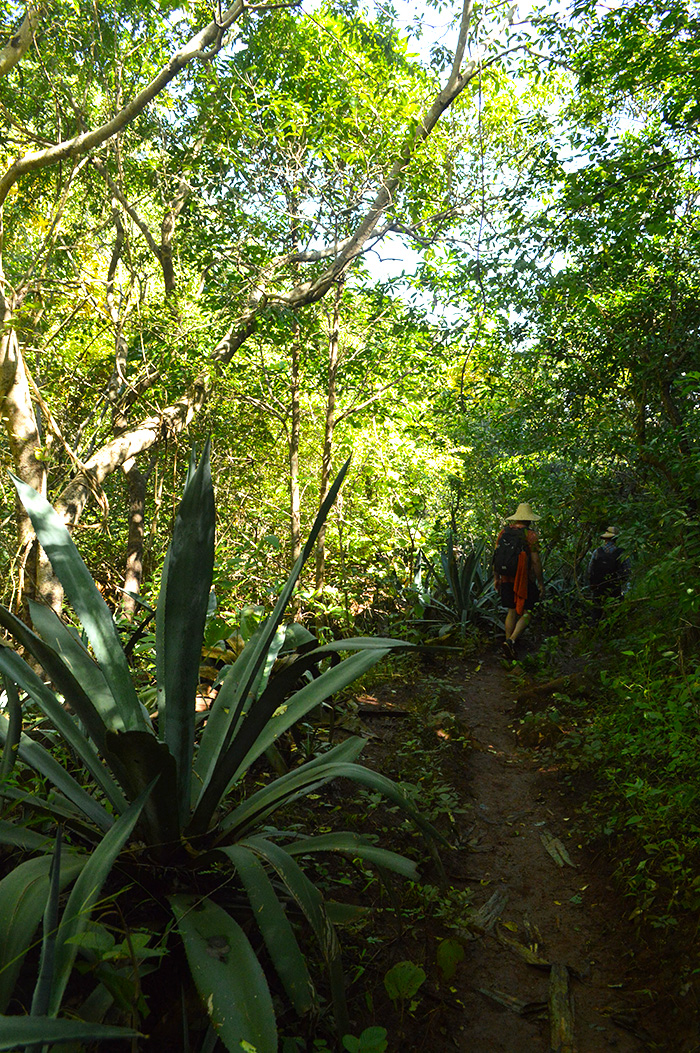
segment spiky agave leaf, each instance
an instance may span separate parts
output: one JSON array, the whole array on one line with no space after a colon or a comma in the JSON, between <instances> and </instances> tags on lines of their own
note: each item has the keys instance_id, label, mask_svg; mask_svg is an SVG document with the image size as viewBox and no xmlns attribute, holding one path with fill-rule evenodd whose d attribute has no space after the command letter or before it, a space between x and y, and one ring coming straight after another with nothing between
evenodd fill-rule
<instances>
[{"instance_id":1,"label":"spiky agave leaf","mask_svg":"<svg viewBox=\"0 0 700 1053\"><path fill-rule=\"evenodd\" d=\"M1 1015L0 1020L0 1051L13 1051L33 1045L45 1046L50 1043L97 1042L118 1039L139 1038L141 1033L132 1028L91 1023L81 1020L35 1016L31 1017L7 1016Z\"/></svg>"},{"instance_id":2,"label":"spiky agave leaf","mask_svg":"<svg viewBox=\"0 0 700 1053\"><path fill-rule=\"evenodd\" d=\"M126 807L126 800L108 768L104 765L92 743L83 732L62 702L23 659L10 648L0 644L0 671L29 695L79 758L118 813ZM30 754L43 757L46 751L29 749L31 740L26 736L21 736L23 758L31 760ZM96 741L103 752L105 746L104 727L99 720L97 713L93 711L93 716L100 724L101 730ZM0 734L12 735L9 725L4 733L4 726L0 724ZM53 666L60 664L60 657L54 654L55 661L49 664ZM62 680L73 679L71 674L66 671L67 675ZM76 698L76 691L71 697Z\"/></svg>"},{"instance_id":3,"label":"spiky agave leaf","mask_svg":"<svg viewBox=\"0 0 700 1053\"><path fill-rule=\"evenodd\" d=\"M0 883L0 947L2 951L2 963L0 967L0 1012L4 1012L9 1002L27 952L32 944L46 905L49 887L49 875L52 859L50 854L51 840L35 835L40 840L40 844L32 843L31 848L43 848L47 854L24 861L17 865ZM63 889L79 874L87 861L87 857L64 853L60 866L59 888Z\"/></svg>"},{"instance_id":4,"label":"spiky agave leaf","mask_svg":"<svg viewBox=\"0 0 700 1053\"><path fill-rule=\"evenodd\" d=\"M285 909L259 858L248 848L239 844L222 848L222 853L233 865L241 881L249 900L253 916L263 937L272 962L290 1000L298 1014L302 1016L317 1006L316 993L303 955Z\"/></svg>"},{"instance_id":5,"label":"spiky agave leaf","mask_svg":"<svg viewBox=\"0 0 700 1053\"><path fill-rule=\"evenodd\" d=\"M205 728L200 747L205 761L200 767L201 787L190 826L190 832L197 834L206 830L228 782L220 775L215 776L220 758L227 752L240 715L248 699L260 670L265 661L301 571L312 551L319 533L336 498L349 467L349 458L341 469L320 509L306 543L291 572L281 592L273 612L255 636L255 640L247 658L241 679L234 682L234 689L221 704L216 699L212 714L226 706L226 721L217 721L217 739Z\"/></svg>"},{"instance_id":6,"label":"spiky agave leaf","mask_svg":"<svg viewBox=\"0 0 700 1053\"><path fill-rule=\"evenodd\" d=\"M172 541L167 554L156 614L156 668L158 688L158 736L167 745L175 760L177 776L177 802L180 824L184 825L189 812L191 775L194 743L195 698L214 563L215 508L210 463L210 445L208 440L197 467L192 458L182 498L177 511Z\"/></svg>"},{"instance_id":7,"label":"spiky agave leaf","mask_svg":"<svg viewBox=\"0 0 700 1053\"><path fill-rule=\"evenodd\" d=\"M202 796L203 807L213 799L219 800L235 780L286 730L333 694L347 686L390 652L386 647L365 650L346 659L299 689L285 702L303 671L316 665L319 659L309 654L287 667L272 680L259 699L252 704L228 750L220 759L209 783L208 796ZM191 829L196 832L197 814L196 810Z\"/></svg>"},{"instance_id":8,"label":"spiky agave leaf","mask_svg":"<svg viewBox=\"0 0 700 1053\"><path fill-rule=\"evenodd\" d=\"M85 790L75 778L39 743L22 733L20 737L17 751L19 758L40 774L49 780L64 797L75 806L79 815L85 817L99 830L106 831L112 826L113 818L98 800ZM9 719L0 712L0 742L6 742L10 733Z\"/></svg>"},{"instance_id":9,"label":"spiky agave leaf","mask_svg":"<svg viewBox=\"0 0 700 1053\"><path fill-rule=\"evenodd\" d=\"M169 899L185 949L192 976L219 1038L232 1053L240 1053L244 1041L258 1053L277 1053L278 1047L274 1008L265 976L249 941L236 921L222 908L207 898L178 894Z\"/></svg>"},{"instance_id":10,"label":"spiky agave leaf","mask_svg":"<svg viewBox=\"0 0 700 1053\"><path fill-rule=\"evenodd\" d=\"M63 912L55 939L55 965L53 970L48 1006L49 1015L57 1016L78 949L74 938L85 930L103 886L119 854L133 832L153 786L152 783L116 821L106 835L92 852L74 884Z\"/></svg>"},{"instance_id":11,"label":"spiky agave leaf","mask_svg":"<svg viewBox=\"0 0 700 1053\"><path fill-rule=\"evenodd\" d=\"M147 723L140 706L112 615L94 582L65 525L51 505L31 487L11 475L19 496L31 520L39 541L46 552L57 576L87 635L114 699L118 715L124 729L144 729Z\"/></svg>"}]
</instances>

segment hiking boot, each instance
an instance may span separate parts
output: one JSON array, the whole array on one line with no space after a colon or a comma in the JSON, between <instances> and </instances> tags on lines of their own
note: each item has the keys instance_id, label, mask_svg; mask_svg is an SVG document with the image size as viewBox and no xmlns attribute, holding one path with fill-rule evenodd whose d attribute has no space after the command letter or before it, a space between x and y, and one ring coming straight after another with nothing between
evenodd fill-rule
<instances>
[{"instance_id":1,"label":"hiking boot","mask_svg":"<svg viewBox=\"0 0 700 1053\"><path fill-rule=\"evenodd\" d=\"M512 640L508 639L504 639L502 646L503 652L507 659L511 660L515 660L515 646Z\"/></svg>"}]
</instances>

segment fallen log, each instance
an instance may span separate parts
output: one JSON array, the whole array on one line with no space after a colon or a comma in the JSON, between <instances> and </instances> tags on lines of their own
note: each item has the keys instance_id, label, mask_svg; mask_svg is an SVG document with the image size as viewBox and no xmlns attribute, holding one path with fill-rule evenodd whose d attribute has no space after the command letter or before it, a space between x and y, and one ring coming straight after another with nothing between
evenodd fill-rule
<instances>
[{"instance_id":1,"label":"fallen log","mask_svg":"<svg viewBox=\"0 0 700 1053\"><path fill-rule=\"evenodd\" d=\"M574 1030L574 1012L573 1001L569 986L569 974L566 966L559 963L553 963L550 972L548 999L551 1035L550 1049L551 1053L576 1053L576 1048Z\"/></svg>"},{"instance_id":2,"label":"fallen log","mask_svg":"<svg viewBox=\"0 0 700 1053\"><path fill-rule=\"evenodd\" d=\"M505 1008L521 1016L537 1016L545 1012L547 1008L547 1003L539 1001L526 1001L510 995L505 992L495 989L480 988L476 989L482 994L496 1002Z\"/></svg>"},{"instance_id":3,"label":"fallen log","mask_svg":"<svg viewBox=\"0 0 700 1053\"><path fill-rule=\"evenodd\" d=\"M361 717L404 717L409 715L409 711L405 709L401 709L396 707L386 706L362 705L358 707L357 712Z\"/></svg>"},{"instance_id":4,"label":"fallen log","mask_svg":"<svg viewBox=\"0 0 700 1053\"><path fill-rule=\"evenodd\" d=\"M515 714L519 716L528 711L537 712L547 707L550 703L552 697L555 693L573 691L580 694L585 687L583 673L574 673L541 683L531 684L521 690L516 697Z\"/></svg>"}]
</instances>

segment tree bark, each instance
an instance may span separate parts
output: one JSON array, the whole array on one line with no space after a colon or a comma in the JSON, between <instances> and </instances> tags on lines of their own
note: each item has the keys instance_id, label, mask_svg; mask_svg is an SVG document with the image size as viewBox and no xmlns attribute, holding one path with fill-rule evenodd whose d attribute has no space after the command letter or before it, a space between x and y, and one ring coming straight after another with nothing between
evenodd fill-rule
<instances>
[{"instance_id":1,"label":"tree bark","mask_svg":"<svg viewBox=\"0 0 700 1053\"><path fill-rule=\"evenodd\" d=\"M301 554L301 522L299 470L299 453L301 418L300 395L300 368L301 348L300 325L296 319L295 330L292 341L291 369L290 382L291 422L289 434L289 469L291 556L293 565Z\"/></svg>"},{"instance_id":2,"label":"tree bark","mask_svg":"<svg viewBox=\"0 0 700 1053\"><path fill-rule=\"evenodd\" d=\"M92 490L126 462L151 448L163 434L175 435L185 428L204 404L208 388L207 381L202 377L196 384L193 391L157 415L143 420L136 426L117 436L98 450L85 462L84 471L79 472L64 489L55 503L56 509L69 527L78 522Z\"/></svg>"},{"instance_id":3,"label":"tree bark","mask_svg":"<svg viewBox=\"0 0 700 1053\"><path fill-rule=\"evenodd\" d=\"M125 472L128 483L128 534L124 588L125 592L136 595L140 593L143 575L143 551L145 522L146 476L132 463ZM122 607L126 616L131 620L136 610L137 602L130 594L124 597Z\"/></svg>"},{"instance_id":4,"label":"tree bark","mask_svg":"<svg viewBox=\"0 0 700 1053\"><path fill-rule=\"evenodd\" d=\"M39 19L39 12L33 5L29 4L20 28L0 51L0 77L7 75L21 60L31 45Z\"/></svg>"},{"instance_id":5,"label":"tree bark","mask_svg":"<svg viewBox=\"0 0 700 1053\"><path fill-rule=\"evenodd\" d=\"M13 323L11 304L0 294L0 306L2 321L2 332L0 336L0 418L5 426L15 474L23 481L45 496L47 487L46 463L43 456L41 437L32 399L28 373ZM31 522L21 502L16 498L16 522L19 562L18 588L24 602L39 595L42 561Z\"/></svg>"},{"instance_id":6,"label":"tree bark","mask_svg":"<svg viewBox=\"0 0 700 1053\"><path fill-rule=\"evenodd\" d=\"M339 353L339 340L340 314L344 283L338 282L336 289L328 343L328 385L325 420L323 452L319 493L319 509L328 493L331 470L334 432L336 420L336 390ZM318 593L323 589L325 566L325 542L326 524L324 523L319 532L316 549L315 588Z\"/></svg>"}]
</instances>

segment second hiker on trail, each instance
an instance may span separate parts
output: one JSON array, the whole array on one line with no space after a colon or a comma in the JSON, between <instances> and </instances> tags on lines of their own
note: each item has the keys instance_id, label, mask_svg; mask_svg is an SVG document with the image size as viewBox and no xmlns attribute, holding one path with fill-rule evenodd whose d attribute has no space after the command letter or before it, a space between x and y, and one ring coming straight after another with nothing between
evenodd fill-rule
<instances>
[{"instance_id":1,"label":"second hiker on trail","mask_svg":"<svg viewBox=\"0 0 700 1053\"><path fill-rule=\"evenodd\" d=\"M500 596L502 604L506 609L504 649L508 657L515 658L516 642L529 623L531 610L544 595L544 581L537 534L531 526L542 518L533 512L529 503L520 503L515 513L507 518L506 525L497 538L493 559L494 585Z\"/></svg>"},{"instance_id":2,"label":"second hiker on trail","mask_svg":"<svg viewBox=\"0 0 700 1053\"><path fill-rule=\"evenodd\" d=\"M611 598L621 599L630 573L631 562L618 544L618 527L609 526L601 536L603 542L593 553L588 569L588 577L594 603L594 618L597 622L601 617L605 600Z\"/></svg>"}]
</instances>

